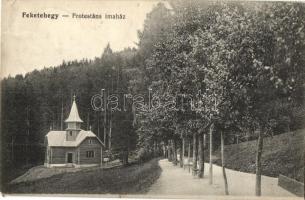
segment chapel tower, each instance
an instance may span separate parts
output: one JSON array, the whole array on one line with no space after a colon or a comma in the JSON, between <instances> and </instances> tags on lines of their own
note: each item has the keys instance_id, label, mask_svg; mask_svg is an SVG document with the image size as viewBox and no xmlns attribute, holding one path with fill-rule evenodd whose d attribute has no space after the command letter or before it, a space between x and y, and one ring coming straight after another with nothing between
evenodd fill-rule
<instances>
[{"instance_id":1,"label":"chapel tower","mask_svg":"<svg viewBox=\"0 0 305 200\"><path fill-rule=\"evenodd\" d=\"M65 121L66 125L67 123L66 134L66 140L69 141L75 141L76 139L76 138L81 130L81 123L83 123L83 122L79 116L78 110L77 107L75 100L75 94L73 97L73 101L70 112L69 116Z\"/></svg>"}]
</instances>

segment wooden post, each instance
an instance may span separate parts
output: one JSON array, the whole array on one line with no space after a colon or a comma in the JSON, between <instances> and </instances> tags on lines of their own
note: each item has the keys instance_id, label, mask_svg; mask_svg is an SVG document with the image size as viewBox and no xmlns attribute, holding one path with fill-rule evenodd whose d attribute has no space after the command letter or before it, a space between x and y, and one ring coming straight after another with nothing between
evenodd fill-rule
<instances>
[{"instance_id":1,"label":"wooden post","mask_svg":"<svg viewBox=\"0 0 305 200\"><path fill-rule=\"evenodd\" d=\"M106 97L107 99L106 92L103 88L102 90L104 91L104 141L103 141L105 145L105 149L106 147L106 130L107 116L107 101Z\"/></svg>"},{"instance_id":2,"label":"wooden post","mask_svg":"<svg viewBox=\"0 0 305 200\"><path fill-rule=\"evenodd\" d=\"M103 165L103 147L101 147L101 168Z\"/></svg>"},{"instance_id":3,"label":"wooden post","mask_svg":"<svg viewBox=\"0 0 305 200\"><path fill-rule=\"evenodd\" d=\"M110 115L109 130L109 135L108 139L109 151L111 151L111 144L112 130L112 110L110 110Z\"/></svg>"}]
</instances>

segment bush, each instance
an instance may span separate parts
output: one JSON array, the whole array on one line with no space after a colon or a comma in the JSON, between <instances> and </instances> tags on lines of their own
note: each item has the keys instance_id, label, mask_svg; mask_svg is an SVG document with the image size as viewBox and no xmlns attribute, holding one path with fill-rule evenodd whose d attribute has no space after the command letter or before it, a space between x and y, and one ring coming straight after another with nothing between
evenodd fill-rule
<instances>
[{"instance_id":1,"label":"bush","mask_svg":"<svg viewBox=\"0 0 305 200\"><path fill-rule=\"evenodd\" d=\"M148 151L144 148L140 148L136 153L136 159L140 162L144 162L149 160L153 158L154 157L153 152Z\"/></svg>"}]
</instances>

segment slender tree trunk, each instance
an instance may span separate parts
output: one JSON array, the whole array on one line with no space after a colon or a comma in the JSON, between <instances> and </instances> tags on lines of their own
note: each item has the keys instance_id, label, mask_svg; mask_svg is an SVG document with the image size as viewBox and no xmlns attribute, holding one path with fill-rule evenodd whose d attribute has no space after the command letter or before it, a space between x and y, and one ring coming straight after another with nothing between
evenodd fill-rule
<instances>
[{"instance_id":1,"label":"slender tree trunk","mask_svg":"<svg viewBox=\"0 0 305 200\"><path fill-rule=\"evenodd\" d=\"M171 140L169 140L168 143L167 147L168 153L168 161L170 161L171 163L172 159L171 148Z\"/></svg>"},{"instance_id":2,"label":"slender tree trunk","mask_svg":"<svg viewBox=\"0 0 305 200\"><path fill-rule=\"evenodd\" d=\"M224 180L225 192L226 195L229 195L228 186L226 172L225 167L224 152L224 136L222 131L221 133L221 152L222 168L223 176Z\"/></svg>"},{"instance_id":3,"label":"slender tree trunk","mask_svg":"<svg viewBox=\"0 0 305 200\"><path fill-rule=\"evenodd\" d=\"M199 178L203 178L204 174L204 153L203 138L203 134L199 134L201 135L198 135L199 140L198 141L198 149L199 159L199 163L198 176Z\"/></svg>"},{"instance_id":4,"label":"slender tree trunk","mask_svg":"<svg viewBox=\"0 0 305 200\"><path fill-rule=\"evenodd\" d=\"M156 157L156 150L157 152L156 145L156 141L154 141L153 144L153 156Z\"/></svg>"},{"instance_id":5,"label":"slender tree trunk","mask_svg":"<svg viewBox=\"0 0 305 200\"><path fill-rule=\"evenodd\" d=\"M14 155L14 139L12 135L11 146L11 159L14 164L14 158L15 160Z\"/></svg>"},{"instance_id":6,"label":"slender tree trunk","mask_svg":"<svg viewBox=\"0 0 305 200\"><path fill-rule=\"evenodd\" d=\"M180 167L182 168L183 167L183 163L185 162L183 162L184 156L184 138L182 138L180 149Z\"/></svg>"},{"instance_id":7,"label":"slender tree trunk","mask_svg":"<svg viewBox=\"0 0 305 200\"><path fill-rule=\"evenodd\" d=\"M198 155L197 140L197 134L194 134L193 137L193 175L195 176L197 171L197 167Z\"/></svg>"},{"instance_id":8,"label":"slender tree trunk","mask_svg":"<svg viewBox=\"0 0 305 200\"><path fill-rule=\"evenodd\" d=\"M210 153L209 158L210 156L209 161L209 184L213 184L213 163L212 158L213 142L213 134L214 124L212 124L210 128L210 140L209 145L210 149L209 152L210 150L209 155Z\"/></svg>"},{"instance_id":9,"label":"slender tree trunk","mask_svg":"<svg viewBox=\"0 0 305 200\"><path fill-rule=\"evenodd\" d=\"M191 148L191 140L189 137L188 142L188 170L190 173L190 162Z\"/></svg>"},{"instance_id":10,"label":"slender tree trunk","mask_svg":"<svg viewBox=\"0 0 305 200\"><path fill-rule=\"evenodd\" d=\"M177 148L176 139L173 139L173 143L172 141L173 147L173 164L176 165L177 165Z\"/></svg>"},{"instance_id":11,"label":"slender tree trunk","mask_svg":"<svg viewBox=\"0 0 305 200\"><path fill-rule=\"evenodd\" d=\"M163 157L166 158L167 158L166 151L167 153L166 145L164 144L162 145L162 149Z\"/></svg>"},{"instance_id":12,"label":"slender tree trunk","mask_svg":"<svg viewBox=\"0 0 305 200\"><path fill-rule=\"evenodd\" d=\"M262 128L259 132L259 135L257 143L257 147L256 164L256 196L261 196L261 175L262 169L261 164L261 160L263 148L263 133Z\"/></svg>"},{"instance_id":13,"label":"slender tree trunk","mask_svg":"<svg viewBox=\"0 0 305 200\"><path fill-rule=\"evenodd\" d=\"M174 162L174 149L173 144L174 146L173 141L172 139L171 142L171 147L170 145L171 151L170 150L171 154L171 161Z\"/></svg>"},{"instance_id":14,"label":"slender tree trunk","mask_svg":"<svg viewBox=\"0 0 305 200\"><path fill-rule=\"evenodd\" d=\"M206 146L207 146L206 141L206 134L203 134L203 148L202 146L203 150L203 161L204 165L203 170L203 176L205 172L205 160L206 160L205 156Z\"/></svg>"}]
</instances>

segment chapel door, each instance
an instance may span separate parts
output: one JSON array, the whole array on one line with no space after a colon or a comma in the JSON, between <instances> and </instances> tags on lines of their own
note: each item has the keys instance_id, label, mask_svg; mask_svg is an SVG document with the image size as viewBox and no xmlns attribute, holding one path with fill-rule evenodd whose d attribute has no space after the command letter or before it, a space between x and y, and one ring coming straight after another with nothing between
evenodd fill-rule
<instances>
[{"instance_id":1,"label":"chapel door","mask_svg":"<svg viewBox=\"0 0 305 200\"><path fill-rule=\"evenodd\" d=\"M72 160L73 157L73 154L72 153L68 153L67 160L68 163L72 163L73 158Z\"/></svg>"}]
</instances>

